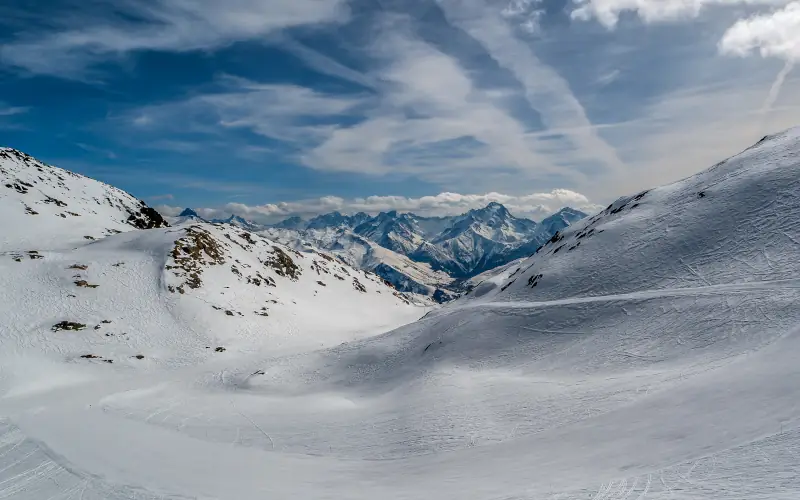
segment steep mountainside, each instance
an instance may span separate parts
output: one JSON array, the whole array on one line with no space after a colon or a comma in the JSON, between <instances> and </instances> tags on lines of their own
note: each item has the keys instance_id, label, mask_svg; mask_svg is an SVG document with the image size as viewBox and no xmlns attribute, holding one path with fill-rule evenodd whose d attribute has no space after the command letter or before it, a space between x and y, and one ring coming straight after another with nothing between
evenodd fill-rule
<instances>
[{"instance_id":1,"label":"steep mountainside","mask_svg":"<svg viewBox=\"0 0 800 500\"><path fill-rule=\"evenodd\" d=\"M139 200L121 190L103 183L63 169L47 165L24 153L10 148L0 148L0 208L3 229L0 233L0 250L27 248L67 248L110 235L131 230L169 226L160 214Z\"/></svg>"}]
</instances>

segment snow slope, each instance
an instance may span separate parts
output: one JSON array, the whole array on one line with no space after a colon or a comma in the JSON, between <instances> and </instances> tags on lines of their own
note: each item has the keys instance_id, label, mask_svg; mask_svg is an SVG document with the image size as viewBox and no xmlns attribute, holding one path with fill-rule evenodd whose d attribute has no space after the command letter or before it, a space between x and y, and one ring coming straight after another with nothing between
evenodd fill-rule
<instances>
[{"instance_id":1,"label":"snow slope","mask_svg":"<svg viewBox=\"0 0 800 500\"><path fill-rule=\"evenodd\" d=\"M800 419L800 307L800 128L770 138L707 171L677 183L618 200L604 212L571 227L482 292L480 284L469 295L391 332L327 348L270 355L270 348L228 351L176 367L138 365L137 370L90 360L82 364L57 362L53 337L5 334L7 328L36 324L38 313L23 311L25 288L18 280L4 284L0 304L16 304L14 323L3 323L0 415L0 496L16 498L151 499L375 498L396 499L792 499L800 497ZM9 362L8 352L24 352L17 363ZM31 269L49 260L23 261ZM49 356L49 363L34 358L39 351Z\"/></svg>"},{"instance_id":2,"label":"snow slope","mask_svg":"<svg viewBox=\"0 0 800 500\"><path fill-rule=\"evenodd\" d=\"M2 217L2 231L0 235L0 251L12 249L65 249L112 234L140 228L168 226L161 216L143 202L116 188L72 172L45 164L26 154L10 148L0 148L0 213Z\"/></svg>"}]
</instances>

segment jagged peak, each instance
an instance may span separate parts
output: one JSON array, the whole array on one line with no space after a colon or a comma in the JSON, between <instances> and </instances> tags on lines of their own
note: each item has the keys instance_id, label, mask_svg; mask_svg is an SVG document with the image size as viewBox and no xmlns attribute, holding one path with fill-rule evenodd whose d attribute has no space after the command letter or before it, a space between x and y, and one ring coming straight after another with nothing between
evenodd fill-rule
<instances>
[{"instance_id":1,"label":"jagged peak","mask_svg":"<svg viewBox=\"0 0 800 500\"><path fill-rule=\"evenodd\" d=\"M199 217L199 216L196 211L192 209L187 207L179 214L179 217Z\"/></svg>"}]
</instances>

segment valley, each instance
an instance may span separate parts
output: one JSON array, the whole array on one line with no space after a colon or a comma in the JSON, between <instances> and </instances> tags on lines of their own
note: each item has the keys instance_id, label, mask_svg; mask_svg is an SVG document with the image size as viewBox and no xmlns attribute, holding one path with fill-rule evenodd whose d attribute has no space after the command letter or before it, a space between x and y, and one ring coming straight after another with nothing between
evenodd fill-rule
<instances>
[{"instance_id":1,"label":"valley","mask_svg":"<svg viewBox=\"0 0 800 500\"><path fill-rule=\"evenodd\" d=\"M398 213L288 221L277 227L245 227L239 220L203 221L189 213L170 221L131 195L97 181L47 165L13 149L0 153L0 206L3 216L0 252L0 497L27 500L342 498L435 499L790 499L800 495L796 468L800 446L800 373L795 354L800 345L800 128L769 136L739 154L678 182L629 194L589 216L565 210L540 223L515 218L499 203L445 221ZM440 305L431 297L460 279L464 294ZM386 281L382 265L402 273L408 287Z\"/></svg>"}]
</instances>

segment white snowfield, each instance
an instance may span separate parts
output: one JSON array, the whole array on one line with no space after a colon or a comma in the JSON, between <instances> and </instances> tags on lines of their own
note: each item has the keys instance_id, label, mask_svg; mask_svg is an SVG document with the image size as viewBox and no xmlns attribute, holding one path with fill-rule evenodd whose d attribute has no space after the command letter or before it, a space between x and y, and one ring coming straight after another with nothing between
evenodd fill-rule
<instances>
[{"instance_id":1,"label":"white snowfield","mask_svg":"<svg viewBox=\"0 0 800 500\"><path fill-rule=\"evenodd\" d=\"M573 225L527 260L484 281L463 298L388 333L359 332L359 339L331 347L329 335L343 341L354 326L333 313L315 329L299 329L291 342L243 326L255 322L252 276L270 249L246 251L224 238L225 226L190 225L115 235L72 251L43 252L44 259L0 259L0 498L29 499L585 499L800 499L800 219L800 128L767 139L737 156L686 180L621 199L599 214ZM203 265L198 289L185 285L193 276L169 269L182 256L165 258L177 237L196 226L225 243L226 264ZM79 262L90 264L84 275L98 289L75 288L64 267ZM86 320L87 330L53 332L48 329L56 319ZM251 265L238 267L241 279L228 269L233 257ZM295 285L276 277L275 296ZM128 336L105 338L122 324ZM81 352L95 352L104 358L75 358ZM216 345L232 347L220 353L205 350ZM213 305L245 314L229 316ZM185 293L168 291L183 284ZM112 269L115 258L126 264Z\"/></svg>"}]
</instances>

